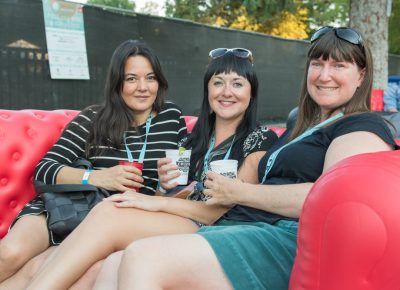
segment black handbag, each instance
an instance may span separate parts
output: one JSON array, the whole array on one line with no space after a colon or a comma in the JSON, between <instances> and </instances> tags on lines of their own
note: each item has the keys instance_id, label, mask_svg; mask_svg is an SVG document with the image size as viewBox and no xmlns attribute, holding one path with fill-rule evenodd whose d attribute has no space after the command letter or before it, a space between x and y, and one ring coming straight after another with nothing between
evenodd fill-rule
<instances>
[{"instance_id":1,"label":"black handbag","mask_svg":"<svg viewBox=\"0 0 400 290\"><path fill-rule=\"evenodd\" d=\"M47 214L47 224L49 229L61 239L65 239L82 221L96 204L100 202L106 197L110 196L110 193L105 189L88 184L60 184L48 185L41 182L35 181L35 189L43 201ZM90 168L91 166L89 161L82 159L77 159L72 165L72 167L79 168Z\"/></svg>"}]
</instances>

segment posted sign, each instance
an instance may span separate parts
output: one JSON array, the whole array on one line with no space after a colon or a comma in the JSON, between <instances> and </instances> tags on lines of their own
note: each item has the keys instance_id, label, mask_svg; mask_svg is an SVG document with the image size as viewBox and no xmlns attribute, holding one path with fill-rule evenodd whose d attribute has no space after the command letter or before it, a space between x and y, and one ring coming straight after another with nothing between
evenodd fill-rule
<instances>
[{"instance_id":1,"label":"posted sign","mask_svg":"<svg viewBox=\"0 0 400 290\"><path fill-rule=\"evenodd\" d=\"M42 0L45 24L46 38L51 77L53 79L90 79L87 58L82 5L56 0Z\"/></svg>"}]
</instances>

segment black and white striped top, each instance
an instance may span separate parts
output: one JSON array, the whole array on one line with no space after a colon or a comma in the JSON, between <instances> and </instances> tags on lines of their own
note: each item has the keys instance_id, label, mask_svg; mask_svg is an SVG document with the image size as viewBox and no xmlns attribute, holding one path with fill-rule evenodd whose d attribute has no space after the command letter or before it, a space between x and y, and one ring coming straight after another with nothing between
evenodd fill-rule
<instances>
[{"instance_id":1,"label":"black and white striped top","mask_svg":"<svg viewBox=\"0 0 400 290\"><path fill-rule=\"evenodd\" d=\"M186 134L186 126L180 109L174 104L167 102L159 114L152 118L150 129L147 141L147 147L144 159L144 167L142 171L144 182L140 192L146 194L154 194L158 182L157 167L157 160L165 156L165 149L176 149L178 141L182 139ZM93 118L96 113L91 107L84 110L69 123L59 139L38 164L35 171L35 179L50 184L54 184L59 171L63 166L71 164L78 157L85 157L85 143L89 136L89 132ZM128 160L127 153L123 144L119 149L108 147L103 147L100 153L96 156L88 156L88 160L92 162L94 169L102 169L111 167L117 165L119 160ZM145 137L145 125L139 126L139 135L133 127L127 132L127 142L134 159L138 159Z\"/></svg>"}]
</instances>

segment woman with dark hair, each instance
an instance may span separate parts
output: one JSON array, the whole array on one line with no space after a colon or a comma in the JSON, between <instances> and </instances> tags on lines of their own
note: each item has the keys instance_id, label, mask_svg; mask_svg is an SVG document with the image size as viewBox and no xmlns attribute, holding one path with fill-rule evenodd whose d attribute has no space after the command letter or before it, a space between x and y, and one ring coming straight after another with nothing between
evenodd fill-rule
<instances>
[{"instance_id":1,"label":"woman with dark hair","mask_svg":"<svg viewBox=\"0 0 400 290\"><path fill-rule=\"evenodd\" d=\"M230 50L225 48L218 48L211 51L209 55L211 60L204 75L203 88L204 94L199 118L190 135L178 144L187 149L191 149L189 180L203 182L206 177L206 171L204 167L208 168L210 162L226 158L238 160L239 169L245 157L254 151L258 151L259 158L275 140L274 133L266 127L257 127L256 118L257 114L258 80L253 68L251 52L242 48L238 48ZM177 166L173 164L168 158L159 160L158 165L160 184L160 190L164 192L175 187L177 183L170 183L171 179L178 177L180 173L176 170ZM250 93L242 97L236 93L236 98L225 92L226 88L224 84L231 83L231 87L242 87L241 83L237 81L240 77L246 79L250 86ZM198 200L206 198L197 189L203 187L195 187L195 192L188 198ZM214 146L207 157L207 152L210 148L210 143ZM252 173L245 178L253 178L257 175ZM246 172L242 172L241 180L243 179ZM230 156L226 155L229 150Z\"/></svg>"},{"instance_id":2,"label":"woman with dark hair","mask_svg":"<svg viewBox=\"0 0 400 290\"><path fill-rule=\"evenodd\" d=\"M127 40L117 47L112 56L107 74L104 95L104 104L87 107L68 124L60 138L36 166L34 179L49 184L90 184L107 189L111 192L124 192L133 187L138 188L139 193L154 196L158 181L156 160L165 156L165 149L178 149L177 144L186 134L185 122L179 108L175 105L164 101L168 86L157 57L147 45L139 41ZM26 262L43 252L50 247L58 244L66 237L58 236L47 228L47 215L42 200L37 197L27 204L17 217L10 231L0 243L0 282L0 288L16 289L25 287L16 285L23 282L24 274L15 274ZM93 164L93 171L71 167L74 160L83 157ZM119 161L125 161L133 158L137 159L144 164L142 171L134 166L119 165Z\"/></svg>"},{"instance_id":3,"label":"woman with dark hair","mask_svg":"<svg viewBox=\"0 0 400 290\"><path fill-rule=\"evenodd\" d=\"M160 196L146 196L131 192L126 192L114 196L96 206L72 234L57 249L37 275L28 289L67 289L89 269L92 265L116 251L124 249L132 241L146 237L182 233L194 233L204 224L211 224L220 218L229 208L224 206L208 206L204 202ZM258 81L254 71L250 50L237 48L235 49L217 49L210 52L211 59L204 77L204 95L201 112L192 134L181 142L187 148L193 148L193 154L190 169L190 179L202 181L210 161L227 158L239 160L240 165L238 177L248 182L256 182L256 166L266 151L277 139L277 135L266 127L256 127L256 101L258 89ZM167 182L176 175L164 172L171 166L168 159L159 159L159 175L163 178L161 185L167 187ZM97 273L98 263L82 279L93 279ZM136 203L145 203L148 207L141 209L134 208Z\"/></svg>"},{"instance_id":4,"label":"woman with dark hair","mask_svg":"<svg viewBox=\"0 0 400 290\"><path fill-rule=\"evenodd\" d=\"M230 137L225 141L234 142L232 149L232 154L239 162L239 168L243 158L243 146L235 146L235 144L243 144L245 139L253 132L256 127L258 88L258 80L251 63L242 58L238 57L233 53L229 53L223 49L216 49L210 52L210 58L215 57L208 67L204 77L203 87L204 93L201 112L199 118L200 122L195 125L193 132L188 139L185 147L192 147L191 170L192 173L203 165L204 161L202 157L206 154L212 137L212 132L217 130L216 126L226 126L218 124L222 120L227 120L234 129ZM250 100L245 100L248 104L242 115L237 120L237 122L232 122L236 116L224 116L223 109L228 108L230 104L223 105L221 110L219 104L225 100L223 98L214 100L213 92L210 88L211 85L218 87L221 80L223 81L227 76L232 75L233 72L237 73L235 77L239 76L246 79L250 83L251 89ZM229 95L224 97L228 102L230 98ZM216 58L225 51L225 55ZM237 53L245 53L240 51ZM215 83L210 84L210 81Z\"/></svg>"},{"instance_id":5,"label":"woman with dark hair","mask_svg":"<svg viewBox=\"0 0 400 290\"><path fill-rule=\"evenodd\" d=\"M314 182L333 165L347 157L362 153L393 150L397 147L389 128L381 117L369 111L372 80L372 59L369 49L358 32L350 28L323 27L312 36L299 104L299 115L294 129L286 132L261 160L259 167L259 184L249 184L237 179L230 179L211 172L207 172L204 194L210 198L205 203L210 205L233 206L215 225L203 227L195 234L160 236L134 242L125 250L119 270L118 289L268 289L279 290L287 289L296 251L298 221L304 201Z\"/></svg>"}]
</instances>

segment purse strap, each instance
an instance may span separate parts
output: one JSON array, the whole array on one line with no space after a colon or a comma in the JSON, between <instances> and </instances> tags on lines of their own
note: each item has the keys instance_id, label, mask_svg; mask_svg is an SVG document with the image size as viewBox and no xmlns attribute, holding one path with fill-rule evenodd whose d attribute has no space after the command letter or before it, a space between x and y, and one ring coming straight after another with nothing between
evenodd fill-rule
<instances>
[{"instance_id":1,"label":"purse strap","mask_svg":"<svg viewBox=\"0 0 400 290\"><path fill-rule=\"evenodd\" d=\"M70 166L76 168L89 169L93 168L93 166L91 162L84 158L80 157L78 158L77 158L72 162Z\"/></svg>"},{"instance_id":2,"label":"purse strap","mask_svg":"<svg viewBox=\"0 0 400 290\"><path fill-rule=\"evenodd\" d=\"M35 184L35 189L38 194L49 192L57 193L76 192L86 192L101 191L102 194L106 197L110 196L110 193L106 190L100 187L97 187L89 184L83 185L85 184L43 184L45 183L39 181L35 181L34 186Z\"/></svg>"}]
</instances>

